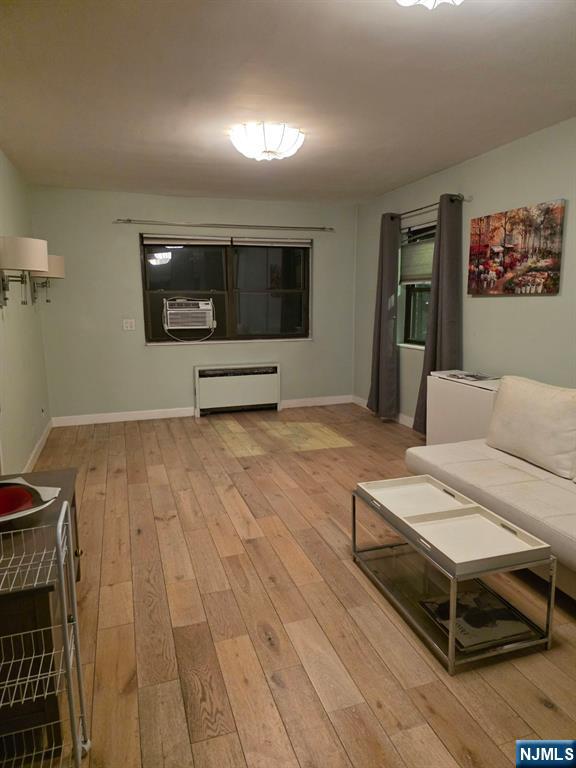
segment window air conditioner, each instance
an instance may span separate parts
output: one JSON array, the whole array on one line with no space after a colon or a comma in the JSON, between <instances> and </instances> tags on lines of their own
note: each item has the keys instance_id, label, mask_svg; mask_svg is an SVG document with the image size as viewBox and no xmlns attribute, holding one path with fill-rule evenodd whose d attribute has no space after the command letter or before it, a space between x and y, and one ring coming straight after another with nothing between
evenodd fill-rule
<instances>
[{"instance_id":1,"label":"window air conditioner","mask_svg":"<svg viewBox=\"0 0 576 768\"><path fill-rule=\"evenodd\" d=\"M213 300L201 300L181 298L175 298L173 299L164 299L163 320L164 328L168 330L200 329L208 329L213 330L216 326L214 307Z\"/></svg>"}]
</instances>

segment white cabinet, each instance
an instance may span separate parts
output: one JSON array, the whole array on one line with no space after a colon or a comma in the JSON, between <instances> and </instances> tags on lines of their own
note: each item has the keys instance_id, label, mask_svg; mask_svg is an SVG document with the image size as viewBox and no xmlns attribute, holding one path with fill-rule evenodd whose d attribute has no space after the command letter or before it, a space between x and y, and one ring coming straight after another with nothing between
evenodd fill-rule
<instances>
[{"instance_id":1,"label":"white cabinet","mask_svg":"<svg viewBox=\"0 0 576 768\"><path fill-rule=\"evenodd\" d=\"M427 444L450 443L482 438L486 436L499 383L497 379L478 381L469 381L460 379L448 378L448 374L461 372L449 371L445 372L434 372L428 377L427 386Z\"/></svg>"}]
</instances>

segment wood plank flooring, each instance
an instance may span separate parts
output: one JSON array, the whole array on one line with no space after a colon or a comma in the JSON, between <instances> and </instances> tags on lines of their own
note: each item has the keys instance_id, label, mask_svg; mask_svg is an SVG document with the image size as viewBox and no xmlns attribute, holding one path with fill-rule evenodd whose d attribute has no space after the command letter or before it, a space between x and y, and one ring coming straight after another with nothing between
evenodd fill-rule
<instances>
[{"instance_id":1,"label":"wood plank flooring","mask_svg":"<svg viewBox=\"0 0 576 768\"><path fill-rule=\"evenodd\" d=\"M501 661L450 677L351 561L349 529L350 492L358 481L405 475L404 451L422 441L413 431L395 424L384 424L356 405L139 422L53 428L36 469L78 468L79 527L84 557L79 603L83 659L90 690L93 748L85 764L95 768L487 768L512 766L515 738L574 738L576 734L576 605L561 599L554 651ZM543 605L535 583L509 576L501 583L532 607ZM361 543L379 543L391 534L366 511L359 511Z\"/></svg>"}]
</instances>

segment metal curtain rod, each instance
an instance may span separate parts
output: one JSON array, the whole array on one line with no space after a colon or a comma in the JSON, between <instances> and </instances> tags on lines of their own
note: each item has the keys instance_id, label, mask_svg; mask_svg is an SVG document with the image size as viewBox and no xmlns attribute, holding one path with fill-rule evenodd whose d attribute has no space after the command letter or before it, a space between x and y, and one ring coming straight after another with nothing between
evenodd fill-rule
<instances>
[{"instance_id":1,"label":"metal curtain rod","mask_svg":"<svg viewBox=\"0 0 576 768\"><path fill-rule=\"evenodd\" d=\"M408 218L425 211L428 212L438 207L440 202L436 202L428 205L406 211L401 213L400 216L402 218ZM459 199L463 201L467 201L463 194L452 195L455 199Z\"/></svg>"},{"instance_id":2,"label":"metal curtain rod","mask_svg":"<svg viewBox=\"0 0 576 768\"><path fill-rule=\"evenodd\" d=\"M228 224L208 223L197 223L175 222L156 220L146 220L125 218L114 220L114 223L123 224L154 225L200 228L235 229L260 230L274 230L295 231L336 232L334 227L303 226L256 225L232 223Z\"/></svg>"},{"instance_id":3,"label":"metal curtain rod","mask_svg":"<svg viewBox=\"0 0 576 768\"><path fill-rule=\"evenodd\" d=\"M401 232L410 232L413 228L418 229L428 226L434 225L438 224L436 218L435 220L431 220L423 222L419 222L411 227L409 224L401 228Z\"/></svg>"}]
</instances>

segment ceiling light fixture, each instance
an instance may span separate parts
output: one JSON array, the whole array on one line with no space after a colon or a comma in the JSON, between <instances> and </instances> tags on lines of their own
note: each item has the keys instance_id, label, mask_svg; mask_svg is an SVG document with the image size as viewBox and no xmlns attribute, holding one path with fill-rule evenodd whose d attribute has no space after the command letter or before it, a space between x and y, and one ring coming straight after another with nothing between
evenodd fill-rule
<instances>
[{"instance_id":1,"label":"ceiling light fixture","mask_svg":"<svg viewBox=\"0 0 576 768\"><path fill-rule=\"evenodd\" d=\"M259 122L257 123L246 123L234 125L230 132L230 139L235 148L242 154L247 157L258 161L265 160L283 159L294 155L301 147L305 138L305 134L297 128L292 127L284 123L275 123Z\"/></svg>"},{"instance_id":2,"label":"ceiling light fixture","mask_svg":"<svg viewBox=\"0 0 576 768\"><path fill-rule=\"evenodd\" d=\"M404 7L419 5L424 6L430 10L437 8L440 4L446 3L452 5L458 6L465 0L396 0L398 4Z\"/></svg>"}]
</instances>

